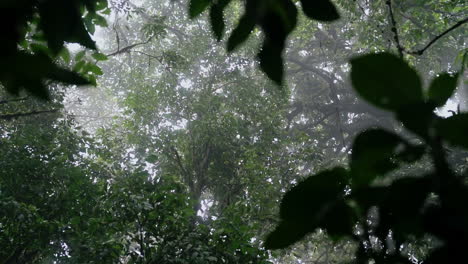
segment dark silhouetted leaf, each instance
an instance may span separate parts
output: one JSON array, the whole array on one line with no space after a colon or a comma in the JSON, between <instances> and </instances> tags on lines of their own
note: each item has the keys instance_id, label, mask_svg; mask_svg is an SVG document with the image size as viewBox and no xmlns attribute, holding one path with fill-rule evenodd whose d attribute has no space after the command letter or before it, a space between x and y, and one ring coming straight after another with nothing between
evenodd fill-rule
<instances>
[{"instance_id":1,"label":"dark silhouetted leaf","mask_svg":"<svg viewBox=\"0 0 468 264\"><path fill-rule=\"evenodd\" d=\"M341 239L347 236L349 237L353 235L353 231L355 224L355 217L354 212L350 206L343 200L338 200L337 202L330 205L329 207L325 209L323 214L319 220L318 227L327 231L327 233L332 239L336 241Z\"/></svg>"},{"instance_id":2,"label":"dark silhouetted leaf","mask_svg":"<svg viewBox=\"0 0 468 264\"><path fill-rule=\"evenodd\" d=\"M404 147L405 143L399 136L381 129L375 129L362 132L356 138L353 145L351 160L351 168L352 182L353 186L360 186L369 184L377 177L384 174L393 169L397 166L391 158L395 155L398 146Z\"/></svg>"},{"instance_id":3,"label":"dark silhouetted leaf","mask_svg":"<svg viewBox=\"0 0 468 264\"><path fill-rule=\"evenodd\" d=\"M275 82L280 85L283 79L283 67L282 52L282 48L278 46L274 43L269 42L265 42L261 50L258 55L260 61L260 65L261 69L265 72L268 77Z\"/></svg>"},{"instance_id":4,"label":"dark silhouetted leaf","mask_svg":"<svg viewBox=\"0 0 468 264\"><path fill-rule=\"evenodd\" d=\"M428 99L433 102L437 106L443 106L446 102L452 95L456 88L458 78L458 74L454 75L451 75L447 73L443 73L434 79L431 84L428 91Z\"/></svg>"},{"instance_id":5,"label":"dark silhouetted leaf","mask_svg":"<svg viewBox=\"0 0 468 264\"><path fill-rule=\"evenodd\" d=\"M239 23L233 31L228 40L227 47L228 52L231 52L246 40L255 26L255 22L253 18L246 16L248 15L243 15L240 20Z\"/></svg>"},{"instance_id":6,"label":"dark silhouetted leaf","mask_svg":"<svg viewBox=\"0 0 468 264\"><path fill-rule=\"evenodd\" d=\"M388 192L385 200L378 204L380 214L381 222L385 221L386 225L382 224L379 226L378 231L380 230L383 238L388 235L389 228L393 230L394 238L403 240L413 236L419 237L424 234L423 223L423 208L427 198L431 190L431 179L427 176L422 177L410 177L397 180L388 188Z\"/></svg>"},{"instance_id":7,"label":"dark silhouetted leaf","mask_svg":"<svg viewBox=\"0 0 468 264\"><path fill-rule=\"evenodd\" d=\"M49 48L55 53L57 53L62 49L64 42L69 42L78 43L88 48L95 49L95 44L84 27L84 23L81 17L79 6L72 1L50 0L42 2L39 6L39 12L41 17L40 24L42 30L43 30L47 40Z\"/></svg>"},{"instance_id":8,"label":"dark silhouetted leaf","mask_svg":"<svg viewBox=\"0 0 468 264\"><path fill-rule=\"evenodd\" d=\"M335 168L331 170L324 171L308 178L294 187L286 193L281 203L280 212L280 216L282 220L308 219L307 221L315 219L320 212L328 203L333 202L342 196L346 183L347 171L342 168Z\"/></svg>"},{"instance_id":9,"label":"dark silhouetted leaf","mask_svg":"<svg viewBox=\"0 0 468 264\"><path fill-rule=\"evenodd\" d=\"M267 249L278 249L285 248L291 245L300 240L308 233L314 231L310 229L311 225L304 224L303 222L286 221L282 221L275 229L275 230L268 235L265 242L264 247Z\"/></svg>"},{"instance_id":10,"label":"dark silhouetted leaf","mask_svg":"<svg viewBox=\"0 0 468 264\"><path fill-rule=\"evenodd\" d=\"M338 12L336 8L333 3L328 0L301 0L301 4L304 12L309 18L320 21L324 22L328 22L336 20L340 17Z\"/></svg>"},{"instance_id":11,"label":"dark silhouetted leaf","mask_svg":"<svg viewBox=\"0 0 468 264\"><path fill-rule=\"evenodd\" d=\"M90 82L78 74L74 72L70 71L60 68L57 67L48 74L48 78L52 79L53 80L67 84L82 85L86 85L90 84Z\"/></svg>"},{"instance_id":12,"label":"dark silhouetted leaf","mask_svg":"<svg viewBox=\"0 0 468 264\"><path fill-rule=\"evenodd\" d=\"M270 249L284 248L296 242L302 238L307 234L318 228L322 228L328 231L330 235L336 238L340 238L345 235L351 235L353 226L352 215L352 210L343 201L344 190L346 183L347 171L341 168L335 168L309 177L286 193L281 203L280 214L282 221L275 231L268 236L265 246ZM339 214L340 218L335 217Z\"/></svg>"},{"instance_id":13,"label":"dark silhouetted leaf","mask_svg":"<svg viewBox=\"0 0 468 264\"><path fill-rule=\"evenodd\" d=\"M446 119L442 119L437 122L437 130L440 135L446 140L450 143L454 145L463 147L468 149L468 113L464 113L462 114L455 115Z\"/></svg>"},{"instance_id":14,"label":"dark silhouetted leaf","mask_svg":"<svg viewBox=\"0 0 468 264\"><path fill-rule=\"evenodd\" d=\"M211 6L210 11L210 21L212 28L212 29L217 40L219 42L222 38L224 33L225 27L224 17L223 14L224 10L227 6L229 4L230 0L221 0L216 2Z\"/></svg>"},{"instance_id":15,"label":"dark silhouetted leaf","mask_svg":"<svg viewBox=\"0 0 468 264\"><path fill-rule=\"evenodd\" d=\"M207 9L211 2L210 0L190 0L189 7L189 16L190 18L194 18L198 16Z\"/></svg>"},{"instance_id":16,"label":"dark silhouetted leaf","mask_svg":"<svg viewBox=\"0 0 468 264\"><path fill-rule=\"evenodd\" d=\"M407 105L402 107L397 112L397 118L404 124L405 128L426 139L428 138L429 134L429 129L433 121L437 116L433 113L434 109L434 105L430 103L421 102L419 103L415 103L411 105Z\"/></svg>"},{"instance_id":17,"label":"dark silhouetted leaf","mask_svg":"<svg viewBox=\"0 0 468 264\"><path fill-rule=\"evenodd\" d=\"M386 53L365 55L351 60L352 69L351 70L351 77L354 88L365 100L379 107L386 109L395 111L404 106L423 101L421 83L417 73L402 60L394 55Z\"/></svg>"}]
</instances>

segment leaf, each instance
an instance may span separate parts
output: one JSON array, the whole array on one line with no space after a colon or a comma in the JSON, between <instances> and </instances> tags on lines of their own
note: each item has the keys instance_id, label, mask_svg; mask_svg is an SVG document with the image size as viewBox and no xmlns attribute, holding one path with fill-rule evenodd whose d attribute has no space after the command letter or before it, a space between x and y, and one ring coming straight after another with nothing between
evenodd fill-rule
<instances>
[{"instance_id":1,"label":"leaf","mask_svg":"<svg viewBox=\"0 0 468 264\"><path fill-rule=\"evenodd\" d=\"M88 48L95 49L96 47L94 41L93 41L85 28L83 20L78 6L72 1L50 0L48 1L40 1L38 8L41 19L40 20L40 26L43 31L50 49L56 54L61 50L65 42L71 42L78 43Z\"/></svg>"},{"instance_id":2,"label":"leaf","mask_svg":"<svg viewBox=\"0 0 468 264\"><path fill-rule=\"evenodd\" d=\"M282 52L283 48L275 44L270 41L265 41L263 46L261 50L258 55L260 62L260 67L266 74L269 78L279 85L281 85L283 78L284 73L283 66Z\"/></svg>"},{"instance_id":3,"label":"leaf","mask_svg":"<svg viewBox=\"0 0 468 264\"><path fill-rule=\"evenodd\" d=\"M198 16L207 9L211 2L210 0L190 0L189 7L189 17L192 19Z\"/></svg>"},{"instance_id":4,"label":"leaf","mask_svg":"<svg viewBox=\"0 0 468 264\"><path fill-rule=\"evenodd\" d=\"M232 52L235 49L241 44L246 41L252 30L254 29L255 25L255 21L250 17L245 14L241 17L241 18L238 25L236 27L233 31L228 40L227 44L227 48L228 52Z\"/></svg>"},{"instance_id":5,"label":"leaf","mask_svg":"<svg viewBox=\"0 0 468 264\"><path fill-rule=\"evenodd\" d=\"M51 71L48 75L49 78L53 80L61 82L66 84L83 85L87 85L91 83L83 77L76 73L68 70L56 67L56 68Z\"/></svg>"},{"instance_id":6,"label":"leaf","mask_svg":"<svg viewBox=\"0 0 468 264\"><path fill-rule=\"evenodd\" d=\"M75 61L79 61L85 56L86 52L85 50L78 52L75 56Z\"/></svg>"},{"instance_id":7,"label":"leaf","mask_svg":"<svg viewBox=\"0 0 468 264\"><path fill-rule=\"evenodd\" d=\"M98 61L104 61L108 59L109 58L105 55L101 53L93 53L91 56Z\"/></svg>"},{"instance_id":8,"label":"leaf","mask_svg":"<svg viewBox=\"0 0 468 264\"><path fill-rule=\"evenodd\" d=\"M103 70L102 72L101 68L94 64L90 63L88 65L87 63L86 69L85 67L86 71L87 72L91 72L97 75L103 75Z\"/></svg>"},{"instance_id":9,"label":"leaf","mask_svg":"<svg viewBox=\"0 0 468 264\"><path fill-rule=\"evenodd\" d=\"M420 102L409 105L403 107L397 111L397 118L404 124L405 128L415 133L423 138L427 139L429 136L430 127L432 126L433 120L438 118L434 113L434 106L432 103Z\"/></svg>"},{"instance_id":10,"label":"leaf","mask_svg":"<svg viewBox=\"0 0 468 264\"><path fill-rule=\"evenodd\" d=\"M70 53L68 49L67 48L63 48L60 54L61 57L67 64L70 63L71 59Z\"/></svg>"},{"instance_id":11,"label":"leaf","mask_svg":"<svg viewBox=\"0 0 468 264\"><path fill-rule=\"evenodd\" d=\"M428 91L428 98L431 102L435 103L435 105L439 107L444 105L448 99L452 96L457 86L458 74L454 75L451 75L447 73L443 73L434 79L431 84Z\"/></svg>"},{"instance_id":12,"label":"leaf","mask_svg":"<svg viewBox=\"0 0 468 264\"><path fill-rule=\"evenodd\" d=\"M214 34L218 42L222 39L225 27L224 17L223 14L224 10L230 2L230 0L221 0L216 2L211 6L210 11L210 21L212 28Z\"/></svg>"},{"instance_id":13,"label":"leaf","mask_svg":"<svg viewBox=\"0 0 468 264\"><path fill-rule=\"evenodd\" d=\"M74 64L73 71L77 72L81 71L82 67L83 68L86 63L85 61L81 60L82 61L78 61L75 65Z\"/></svg>"},{"instance_id":14,"label":"leaf","mask_svg":"<svg viewBox=\"0 0 468 264\"><path fill-rule=\"evenodd\" d=\"M297 21L297 10L294 4L289 1L277 0L271 3L265 11L266 12L259 22L266 36L265 37L262 48L258 55L260 62L260 68L266 73L268 77L279 85L282 83L283 77L283 64L282 53L284 49L286 39L289 33L295 28Z\"/></svg>"},{"instance_id":15,"label":"leaf","mask_svg":"<svg viewBox=\"0 0 468 264\"><path fill-rule=\"evenodd\" d=\"M102 27L106 27L108 26L107 21L104 17L96 14L96 15L93 16L93 20L94 24Z\"/></svg>"},{"instance_id":16,"label":"leaf","mask_svg":"<svg viewBox=\"0 0 468 264\"><path fill-rule=\"evenodd\" d=\"M280 208L280 219L287 220L307 219L303 221L315 219L316 215L323 207L326 203L334 201L342 195L346 182L347 172L345 169L337 167L333 169L324 171L309 177L304 181L300 183L287 192L282 200Z\"/></svg>"},{"instance_id":17,"label":"leaf","mask_svg":"<svg viewBox=\"0 0 468 264\"><path fill-rule=\"evenodd\" d=\"M351 60L351 78L354 88L358 93L362 97L369 102L379 107L389 110L395 111L406 105L409 105L423 101L423 97L420 79L414 69L401 59L389 53L381 53L377 54L371 54L362 56Z\"/></svg>"},{"instance_id":18,"label":"leaf","mask_svg":"<svg viewBox=\"0 0 468 264\"><path fill-rule=\"evenodd\" d=\"M338 12L336 8L333 3L328 0L301 0L301 4L304 12L309 18L320 21L324 22L328 22L336 20L340 17Z\"/></svg>"},{"instance_id":19,"label":"leaf","mask_svg":"<svg viewBox=\"0 0 468 264\"><path fill-rule=\"evenodd\" d=\"M454 145L466 148L468 148L468 113L462 113L464 114L459 114L452 116L448 118L439 120L436 125L437 132L446 140L451 144Z\"/></svg>"},{"instance_id":20,"label":"leaf","mask_svg":"<svg viewBox=\"0 0 468 264\"><path fill-rule=\"evenodd\" d=\"M0 76L0 81L10 93L17 94L23 89L36 97L47 100L49 99L49 93L47 88L44 84L46 80L50 80L62 82L68 84L76 84L78 85L87 84L88 82L77 74L61 68L52 61L47 55L40 53L33 55L21 52L12 57L7 58L5 61L9 65L8 74L6 80L1 79L4 76ZM0 71L4 72L6 69L0 67ZM19 78L8 77L9 76L19 76Z\"/></svg>"},{"instance_id":21,"label":"leaf","mask_svg":"<svg viewBox=\"0 0 468 264\"><path fill-rule=\"evenodd\" d=\"M399 136L381 129L372 129L360 133L356 138L353 145L350 165L351 169L352 182L353 186L362 186L370 183L380 175L382 175L396 168L396 164L391 159L395 154L397 147L405 145L405 143Z\"/></svg>"},{"instance_id":22,"label":"leaf","mask_svg":"<svg viewBox=\"0 0 468 264\"><path fill-rule=\"evenodd\" d=\"M264 244L264 248L272 250L273 249L280 249L285 248L291 245L300 240L308 233L314 230L309 230L307 224L305 227L303 222L297 223L293 221L282 221L275 229L275 230L268 235Z\"/></svg>"},{"instance_id":23,"label":"leaf","mask_svg":"<svg viewBox=\"0 0 468 264\"><path fill-rule=\"evenodd\" d=\"M317 175L308 178L287 192L281 203L280 216L282 220L279 225L272 233L268 235L265 245L266 249L273 249L284 248L296 242L309 233L319 228L323 228L333 237L338 239L346 235L352 235L353 227L354 223L352 209L343 201L343 194L347 172L341 168L334 168L334 169L322 172Z\"/></svg>"},{"instance_id":24,"label":"leaf","mask_svg":"<svg viewBox=\"0 0 468 264\"><path fill-rule=\"evenodd\" d=\"M148 155L146 159L146 162L153 163L154 163L158 160L158 156L153 154L149 155Z\"/></svg>"}]
</instances>

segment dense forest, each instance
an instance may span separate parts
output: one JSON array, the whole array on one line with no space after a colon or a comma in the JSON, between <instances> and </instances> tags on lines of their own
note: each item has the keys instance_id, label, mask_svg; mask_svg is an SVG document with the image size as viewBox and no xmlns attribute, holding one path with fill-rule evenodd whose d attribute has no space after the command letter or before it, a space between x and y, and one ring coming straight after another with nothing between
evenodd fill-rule
<instances>
[{"instance_id":1,"label":"dense forest","mask_svg":"<svg viewBox=\"0 0 468 264\"><path fill-rule=\"evenodd\" d=\"M463 0L86 0L0 0L0 264L106 263L131 264L190 264L221 263L234 264L429 263L468 263L468 116L468 4Z\"/></svg>"}]
</instances>

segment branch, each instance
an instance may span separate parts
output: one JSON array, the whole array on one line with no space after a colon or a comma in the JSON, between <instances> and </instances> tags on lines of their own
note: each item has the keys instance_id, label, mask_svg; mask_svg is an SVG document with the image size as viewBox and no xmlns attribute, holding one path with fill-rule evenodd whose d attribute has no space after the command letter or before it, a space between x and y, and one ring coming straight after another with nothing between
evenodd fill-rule
<instances>
[{"instance_id":1,"label":"branch","mask_svg":"<svg viewBox=\"0 0 468 264\"><path fill-rule=\"evenodd\" d=\"M458 22L454 25L437 36L433 39L423 48L419 50L411 51L407 52L408 54L415 55L421 55L431 46L437 41L444 36L450 32L468 22L468 18L466 18Z\"/></svg>"},{"instance_id":2,"label":"branch","mask_svg":"<svg viewBox=\"0 0 468 264\"><path fill-rule=\"evenodd\" d=\"M6 114L0 115L0 119L9 120L20 117L22 117L36 115L44 113L54 113L59 111L59 109L53 109L51 110L47 110L35 111L24 113Z\"/></svg>"},{"instance_id":3,"label":"branch","mask_svg":"<svg viewBox=\"0 0 468 264\"><path fill-rule=\"evenodd\" d=\"M110 54L106 55L108 57L114 56L119 54L128 52L132 49L138 46L147 44L151 41L154 36L149 37L146 41L133 44L125 47Z\"/></svg>"},{"instance_id":4,"label":"branch","mask_svg":"<svg viewBox=\"0 0 468 264\"><path fill-rule=\"evenodd\" d=\"M4 104L12 102L21 101L23 101L29 99L29 97L23 97L21 98L12 99L6 100L0 100L0 104Z\"/></svg>"},{"instance_id":5,"label":"branch","mask_svg":"<svg viewBox=\"0 0 468 264\"><path fill-rule=\"evenodd\" d=\"M400 42L395 19L392 7L392 3L391 0L387 0L386 3L389 9L389 12L392 25L391 31L394 33L394 39L396 43L399 55L402 59L404 49L401 45Z\"/></svg>"}]
</instances>

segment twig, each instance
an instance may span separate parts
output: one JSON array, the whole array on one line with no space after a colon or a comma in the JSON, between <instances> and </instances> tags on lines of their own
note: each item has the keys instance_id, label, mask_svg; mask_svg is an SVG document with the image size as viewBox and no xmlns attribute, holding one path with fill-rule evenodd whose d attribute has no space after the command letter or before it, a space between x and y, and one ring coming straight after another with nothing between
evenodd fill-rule
<instances>
[{"instance_id":1,"label":"twig","mask_svg":"<svg viewBox=\"0 0 468 264\"><path fill-rule=\"evenodd\" d=\"M29 97L21 97L23 98L19 98L4 100L0 100L0 104L4 104L12 102L23 101L29 99Z\"/></svg>"},{"instance_id":2,"label":"twig","mask_svg":"<svg viewBox=\"0 0 468 264\"><path fill-rule=\"evenodd\" d=\"M391 0L386 0L386 5L388 6L389 10L390 17L392 25L391 31L394 33L394 39L396 43L399 55L402 59L403 56L404 48L401 46L397 29L395 18L393 13L392 4Z\"/></svg>"},{"instance_id":3,"label":"twig","mask_svg":"<svg viewBox=\"0 0 468 264\"><path fill-rule=\"evenodd\" d=\"M154 36L149 37L146 41L133 44L125 47L110 54L106 55L108 57L114 56L123 53L128 52L132 49L138 46L147 44L151 41Z\"/></svg>"},{"instance_id":4,"label":"twig","mask_svg":"<svg viewBox=\"0 0 468 264\"><path fill-rule=\"evenodd\" d=\"M31 112L23 113L6 114L0 115L0 119L10 120L15 118L29 116L45 113L54 113L59 111L59 109L54 109L50 110L34 111Z\"/></svg>"},{"instance_id":5,"label":"twig","mask_svg":"<svg viewBox=\"0 0 468 264\"><path fill-rule=\"evenodd\" d=\"M423 48L419 50L411 51L407 52L408 54L415 55L421 55L431 46L437 41L444 36L450 32L468 22L468 18L466 18L458 22L454 25L437 36L433 39Z\"/></svg>"}]
</instances>

